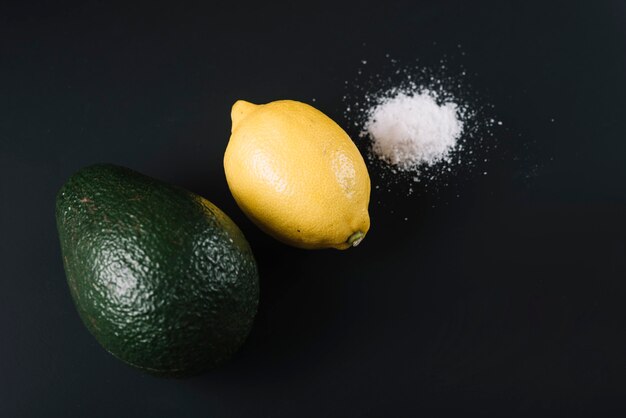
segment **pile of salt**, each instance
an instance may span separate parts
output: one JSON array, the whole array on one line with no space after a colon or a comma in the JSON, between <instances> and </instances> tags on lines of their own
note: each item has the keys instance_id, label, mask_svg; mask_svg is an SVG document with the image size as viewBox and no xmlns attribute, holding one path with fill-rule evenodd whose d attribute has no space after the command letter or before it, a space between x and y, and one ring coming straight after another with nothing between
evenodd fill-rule
<instances>
[{"instance_id":1,"label":"pile of salt","mask_svg":"<svg viewBox=\"0 0 626 418\"><path fill-rule=\"evenodd\" d=\"M437 103L435 93L427 90L413 93L397 92L390 97L385 98L367 111L367 120L364 126L364 133L369 134L372 140L372 149L378 157L402 170L414 170L421 165L429 166L448 159L463 131L463 122L460 118L458 104L448 101L441 104Z\"/></svg>"}]
</instances>

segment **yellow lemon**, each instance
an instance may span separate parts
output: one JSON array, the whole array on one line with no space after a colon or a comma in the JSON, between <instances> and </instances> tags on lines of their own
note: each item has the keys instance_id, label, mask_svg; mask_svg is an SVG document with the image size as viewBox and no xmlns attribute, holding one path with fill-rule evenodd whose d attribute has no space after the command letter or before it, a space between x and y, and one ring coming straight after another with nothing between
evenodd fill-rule
<instances>
[{"instance_id":1,"label":"yellow lemon","mask_svg":"<svg viewBox=\"0 0 626 418\"><path fill-rule=\"evenodd\" d=\"M359 244L370 228L368 209L370 193L370 180L365 163L360 153L345 131L326 115L313 107L297 101L283 100L257 105L239 99L232 107L232 132L224 157L225 174L230 190L242 211L263 230L282 242L305 249L330 248L345 249Z\"/></svg>"}]
</instances>

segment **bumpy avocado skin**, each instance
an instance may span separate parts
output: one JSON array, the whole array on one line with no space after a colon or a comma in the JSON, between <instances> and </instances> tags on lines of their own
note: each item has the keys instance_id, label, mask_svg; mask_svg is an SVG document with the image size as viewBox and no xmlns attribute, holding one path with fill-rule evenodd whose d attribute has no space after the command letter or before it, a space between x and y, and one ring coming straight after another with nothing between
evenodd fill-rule
<instances>
[{"instance_id":1,"label":"bumpy avocado skin","mask_svg":"<svg viewBox=\"0 0 626 418\"><path fill-rule=\"evenodd\" d=\"M241 346L250 331L257 309L259 297L258 270L251 250L241 231L222 211L205 199L188 191L164 183L123 167L102 164L84 168L72 176L57 194L56 217L66 275L72 297L84 324L106 350L133 366L158 375L181 376L195 374L223 363Z\"/></svg>"}]
</instances>

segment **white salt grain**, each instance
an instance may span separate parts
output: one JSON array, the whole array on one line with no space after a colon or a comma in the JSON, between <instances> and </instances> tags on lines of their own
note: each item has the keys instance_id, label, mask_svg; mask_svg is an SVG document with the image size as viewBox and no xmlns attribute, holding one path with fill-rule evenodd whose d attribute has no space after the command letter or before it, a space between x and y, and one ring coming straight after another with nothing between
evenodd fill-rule
<instances>
[{"instance_id":1,"label":"white salt grain","mask_svg":"<svg viewBox=\"0 0 626 418\"><path fill-rule=\"evenodd\" d=\"M463 130L463 123L459 116L459 110L457 104L450 102L438 104L433 93L428 90L414 93L399 92L392 96L384 99L369 110L364 129L372 140L372 149L378 157L402 170L412 170L421 165L426 165L430 166L448 159L450 153L454 148Z\"/></svg>"}]
</instances>

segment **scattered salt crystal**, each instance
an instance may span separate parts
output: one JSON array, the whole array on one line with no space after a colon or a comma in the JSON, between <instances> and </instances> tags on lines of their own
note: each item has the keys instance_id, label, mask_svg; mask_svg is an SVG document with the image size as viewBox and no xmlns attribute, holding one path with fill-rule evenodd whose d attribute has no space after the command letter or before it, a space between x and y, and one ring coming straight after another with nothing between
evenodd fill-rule
<instances>
[{"instance_id":1,"label":"scattered salt crystal","mask_svg":"<svg viewBox=\"0 0 626 418\"><path fill-rule=\"evenodd\" d=\"M450 101L438 104L435 98L437 94L427 90L416 93L399 92L392 96L384 99L369 110L367 119L364 128L372 140L372 150L383 160L395 166L401 170L412 170L421 165L431 166L441 161L447 160L450 153L454 148L463 130L463 122L459 117L459 109L456 103Z\"/></svg>"}]
</instances>

